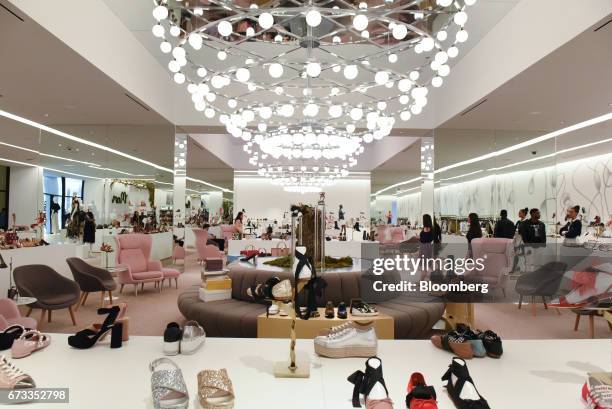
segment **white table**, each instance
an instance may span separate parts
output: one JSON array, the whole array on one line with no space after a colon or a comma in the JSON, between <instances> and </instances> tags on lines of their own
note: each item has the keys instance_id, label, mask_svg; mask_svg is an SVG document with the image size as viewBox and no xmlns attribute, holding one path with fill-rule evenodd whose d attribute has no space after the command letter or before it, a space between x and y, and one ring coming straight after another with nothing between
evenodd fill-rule
<instances>
[{"instance_id":1,"label":"white table","mask_svg":"<svg viewBox=\"0 0 612 409\"><path fill-rule=\"evenodd\" d=\"M182 369L192 402L190 407L197 408L197 373L203 369L226 368L234 386L236 409L268 408L273 409L351 409L352 386L345 378L356 370L364 370L364 358L333 359L321 358L314 355L312 341L298 340L296 349L311 356L310 379L276 379L272 373L273 363L288 356L289 340L212 338L207 340L203 348L193 355L171 357ZM488 358L469 360L468 367L478 389L494 409L523 408L580 408L580 389L587 371L612 371L612 340L534 340L528 341L504 341L504 356L499 360ZM107 341L89 350L74 350L67 345L65 334L51 334L52 342L48 349L14 362L17 366L31 375L40 387L70 387L70 405L38 404L32 407L56 409L60 407L97 409L118 408L152 408L148 362L162 356L162 337L133 337L119 350L110 350ZM406 384L412 372L420 371L436 389L439 408L454 408L440 381L453 355L434 347L426 340L413 341L380 341L378 355L382 359L386 384L397 409L405 407Z\"/></svg>"},{"instance_id":2,"label":"white table","mask_svg":"<svg viewBox=\"0 0 612 409\"><path fill-rule=\"evenodd\" d=\"M379 257L379 243L367 241L344 241L333 240L325 242L325 250L327 256L338 257L343 257L348 256L357 258L373 259ZM273 240L251 239L243 239L241 240L229 240L228 251L228 255L237 255L248 246L253 246L257 249L264 249L269 253L273 247L283 247L278 243L282 240L275 239ZM285 240L287 247L291 248L291 240Z\"/></svg>"}]
</instances>

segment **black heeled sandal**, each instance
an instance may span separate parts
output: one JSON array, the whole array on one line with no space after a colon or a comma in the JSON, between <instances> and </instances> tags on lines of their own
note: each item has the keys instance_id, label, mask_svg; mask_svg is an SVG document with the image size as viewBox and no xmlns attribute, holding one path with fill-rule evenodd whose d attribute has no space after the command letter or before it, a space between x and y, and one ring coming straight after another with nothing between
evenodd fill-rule
<instances>
[{"instance_id":1,"label":"black heeled sandal","mask_svg":"<svg viewBox=\"0 0 612 409\"><path fill-rule=\"evenodd\" d=\"M379 358L374 356L367 359L365 364L366 368L365 373L359 370L350 375L347 380L354 385L352 397L352 403L353 407L357 408L361 407L360 399L360 395L364 395L364 400L368 397L372 389L377 382L380 382L388 397L388 391L383 377L382 366L382 362ZM376 368L372 367L369 361L373 359L378 360L381 364Z\"/></svg>"},{"instance_id":2,"label":"black heeled sandal","mask_svg":"<svg viewBox=\"0 0 612 409\"><path fill-rule=\"evenodd\" d=\"M317 317L319 313L317 308L316 297L322 297L324 288L327 286L327 282L321 277L317 277L315 265L311 258L295 250L295 256L298 260L298 264L295 273L294 300L295 300L294 305L296 316L303 320L307 320L312 317ZM298 284L300 280L299 276L302 270L306 265L311 271L311 276L303 288L306 300L306 306L304 312L300 306L298 295L299 291Z\"/></svg>"},{"instance_id":3,"label":"black heeled sandal","mask_svg":"<svg viewBox=\"0 0 612 409\"><path fill-rule=\"evenodd\" d=\"M107 335L110 330L111 334L111 348L120 348L122 345L122 338L123 324L115 322L120 310L120 306L114 306L110 308L102 308L98 309L98 315L108 314L97 333L90 329L85 329L76 333L76 334L68 337L68 342L70 346L79 349L87 349L93 346Z\"/></svg>"},{"instance_id":4,"label":"black heeled sandal","mask_svg":"<svg viewBox=\"0 0 612 409\"><path fill-rule=\"evenodd\" d=\"M490 409L490 408L487 402L479 393L469 373L465 360L457 357L454 357L446 373L442 376L442 380L448 382L445 386L446 389L453 402L458 409ZM467 381L471 384L479 398L478 400L468 399L461 398L461 393ZM451 376L453 374L456 378L456 382L453 384Z\"/></svg>"}]
</instances>

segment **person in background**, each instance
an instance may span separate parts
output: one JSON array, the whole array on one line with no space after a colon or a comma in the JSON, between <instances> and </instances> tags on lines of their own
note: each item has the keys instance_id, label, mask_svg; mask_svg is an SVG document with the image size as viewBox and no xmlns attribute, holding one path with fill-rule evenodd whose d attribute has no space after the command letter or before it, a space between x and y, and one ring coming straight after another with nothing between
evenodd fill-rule
<instances>
[{"instance_id":1,"label":"person in background","mask_svg":"<svg viewBox=\"0 0 612 409\"><path fill-rule=\"evenodd\" d=\"M437 222L435 218L433 221L434 224L433 229L434 236L433 234L433 240L435 244L439 244L441 243L442 235L442 231L440 226Z\"/></svg>"},{"instance_id":2,"label":"person in background","mask_svg":"<svg viewBox=\"0 0 612 409\"><path fill-rule=\"evenodd\" d=\"M236 231L239 235L239 239L242 239L243 233L243 217L244 214L241 210L237 215L234 221L234 226L236 230Z\"/></svg>"},{"instance_id":3,"label":"person in background","mask_svg":"<svg viewBox=\"0 0 612 409\"><path fill-rule=\"evenodd\" d=\"M503 209L500 212L500 219L496 223L494 228L493 237L500 238L513 239L515 234L516 227L514 223L507 218L507 210Z\"/></svg>"},{"instance_id":4,"label":"person in background","mask_svg":"<svg viewBox=\"0 0 612 409\"><path fill-rule=\"evenodd\" d=\"M469 227L466 234L466 238L469 244L475 238L482 238L482 232L479 221L478 215L475 213L470 213L468 216Z\"/></svg>"},{"instance_id":5,"label":"person in background","mask_svg":"<svg viewBox=\"0 0 612 409\"><path fill-rule=\"evenodd\" d=\"M560 229L559 234L564 237L568 239L574 239L580 236L582 231L582 227L581 222L578 218L578 214L581 208L577 205L567 209L567 219L568 221L566 225Z\"/></svg>"},{"instance_id":6,"label":"person in background","mask_svg":"<svg viewBox=\"0 0 612 409\"><path fill-rule=\"evenodd\" d=\"M546 243L546 232L544 223L540 221L540 214L539 209L534 208L529 211L530 219L523 221L520 225L520 233L523 239L523 243Z\"/></svg>"},{"instance_id":7,"label":"person in background","mask_svg":"<svg viewBox=\"0 0 612 409\"><path fill-rule=\"evenodd\" d=\"M391 224L392 222L392 213L390 210L387 215L387 224Z\"/></svg>"},{"instance_id":8,"label":"person in background","mask_svg":"<svg viewBox=\"0 0 612 409\"><path fill-rule=\"evenodd\" d=\"M431 216L428 214L424 214L422 219L423 221L423 227L419 235L419 241L422 243L432 243L434 240L434 228Z\"/></svg>"},{"instance_id":9,"label":"person in background","mask_svg":"<svg viewBox=\"0 0 612 409\"><path fill-rule=\"evenodd\" d=\"M524 208L519 210L518 215L518 219L515 224L516 232L519 232L520 234L520 225L525 219L526 218L529 211L530 210L526 207Z\"/></svg>"},{"instance_id":10,"label":"person in background","mask_svg":"<svg viewBox=\"0 0 612 409\"><path fill-rule=\"evenodd\" d=\"M590 223L590 226L594 227L598 227L603 226L605 225L601 222L601 217L597 215L593 218L595 219Z\"/></svg>"},{"instance_id":11,"label":"person in background","mask_svg":"<svg viewBox=\"0 0 612 409\"><path fill-rule=\"evenodd\" d=\"M8 212L7 214L6 208L2 208L0 212L0 229L3 230L7 230L8 226Z\"/></svg>"}]
</instances>

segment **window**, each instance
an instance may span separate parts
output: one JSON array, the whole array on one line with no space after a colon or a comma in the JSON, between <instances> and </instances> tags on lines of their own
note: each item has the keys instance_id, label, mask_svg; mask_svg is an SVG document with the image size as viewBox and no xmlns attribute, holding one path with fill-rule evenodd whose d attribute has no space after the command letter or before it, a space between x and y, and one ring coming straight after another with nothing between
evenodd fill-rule
<instances>
[{"instance_id":1,"label":"window","mask_svg":"<svg viewBox=\"0 0 612 409\"><path fill-rule=\"evenodd\" d=\"M84 180L58 176L44 171L44 207L47 218L46 227L47 231L52 234L58 233L61 228L65 227L65 224L71 210L71 204L73 196L77 197L81 203L83 202Z\"/></svg>"}]
</instances>

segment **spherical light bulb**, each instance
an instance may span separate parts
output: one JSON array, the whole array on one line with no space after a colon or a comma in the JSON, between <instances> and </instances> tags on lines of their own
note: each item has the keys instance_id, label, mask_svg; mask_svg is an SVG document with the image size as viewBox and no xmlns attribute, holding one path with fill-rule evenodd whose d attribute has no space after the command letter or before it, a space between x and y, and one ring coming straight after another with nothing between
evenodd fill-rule
<instances>
[{"instance_id":1,"label":"spherical light bulb","mask_svg":"<svg viewBox=\"0 0 612 409\"><path fill-rule=\"evenodd\" d=\"M339 36L335 36L332 38L332 42L335 44L339 44L341 42L341 38Z\"/></svg>"},{"instance_id":2,"label":"spherical light bulb","mask_svg":"<svg viewBox=\"0 0 612 409\"><path fill-rule=\"evenodd\" d=\"M377 104L377 108L382 111L386 109L387 107L387 103L384 101L379 101Z\"/></svg>"},{"instance_id":3,"label":"spherical light bulb","mask_svg":"<svg viewBox=\"0 0 612 409\"><path fill-rule=\"evenodd\" d=\"M451 5L453 0L436 0L436 2L439 6L446 7L450 6Z\"/></svg>"},{"instance_id":4,"label":"spherical light bulb","mask_svg":"<svg viewBox=\"0 0 612 409\"><path fill-rule=\"evenodd\" d=\"M369 22L368 17L364 14L357 14L353 19L353 26L356 30L361 31L365 30L368 26Z\"/></svg>"},{"instance_id":5,"label":"spherical light bulb","mask_svg":"<svg viewBox=\"0 0 612 409\"><path fill-rule=\"evenodd\" d=\"M259 17L258 21L260 26L264 29L266 29L266 30L270 28L274 25L274 17L269 13L262 13Z\"/></svg>"},{"instance_id":6,"label":"spherical light bulb","mask_svg":"<svg viewBox=\"0 0 612 409\"><path fill-rule=\"evenodd\" d=\"M363 141L366 143L371 143L373 140L373 135L371 133L367 133L363 135Z\"/></svg>"},{"instance_id":7,"label":"spherical light bulb","mask_svg":"<svg viewBox=\"0 0 612 409\"><path fill-rule=\"evenodd\" d=\"M191 94L197 93L198 87L196 84L190 83L187 87L188 92Z\"/></svg>"},{"instance_id":8,"label":"spherical light bulb","mask_svg":"<svg viewBox=\"0 0 612 409\"><path fill-rule=\"evenodd\" d=\"M422 43L418 42L414 48L415 53L418 54L422 53L423 52L423 48Z\"/></svg>"},{"instance_id":9,"label":"spherical light bulb","mask_svg":"<svg viewBox=\"0 0 612 409\"><path fill-rule=\"evenodd\" d=\"M160 38L164 36L165 30L163 26L159 24L158 24L154 26L153 27L152 32L154 36Z\"/></svg>"},{"instance_id":10,"label":"spherical light bulb","mask_svg":"<svg viewBox=\"0 0 612 409\"><path fill-rule=\"evenodd\" d=\"M355 120L356 121L360 120L363 116L363 110L360 108L356 107L356 108L351 109L350 114L351 119Z\"/></svg>"},{"instance_id":11,"label":"spherical light bulb","mask_svg":"<svg viewBox=\"0 0 612 409\"><path fill-rule=\"evenodd\" d=\"M416 81L420 77L420 73L417 71L412 71L411 73L410 71L409 77L412 81Z\"/></svg>"},{"instance_id":12,"label":"spherical light bulb","mask_svg":"<svg viewBox=\"0 0 612 409\"><path fill-rule=\"evenodd\" d=\"M412 86L412 81L411 81L408 79L403 79L398 82L398 89L403 92L406 92L410 90Z\"/></svg>"},{"instance_id":13,"label":"spherical light bulb","mask_svg":"<svg viewBox=\"0 0 612 409\"><path fill-rule=\"evenodd\" d=\"M447 39L448 35L448 33L446 31L442 30L437 33L436 38L440 41L445 41Z\"/></svg>"},{"instance_id":14,"label":"spherical light bulb","mask_svg":"<svg viewBox=\"0 0 612 409\"><path fill-rule=\"evenodd\" d=\"M227 53L224 51L219 51L217 54L217 58L221 61L222 61L226 60L227 56Z\"/></svg>"},{"instance_id":15,"label":"spherical light bulb","mask_svg":"<svg viewBox=\"0 0 612 409\"><path fill-rule=\"evenodd\" d=\"M413 105L410 109L410 112L411 110L412 114L417 115L421 113L422 111L422 107L417 105Z\"/></svg>"},{"instance_id":16,"label":"spherical light bulb","mask_svg":"<svg viewBox=\"0 0 612 409\"><path fill-rule=\"evenodd\" d=\"M231 35L233 32L233 27L231 23L229 21L223 20L218 23L217 28L219 34L226 37Z\"/></svg>"},{"instance_id":17,"label":"spherical light bulb","mask_svg":"<svg viewBox=\"0 0 612 409\"><path fill-rule=\"evenodd\" d=\"M163 20L167 18L169 13L168 14L168 9L164 6L163 5L159 5L153 9L153 17L157 20Z\"/></svg>"},{"instance_id":18,"label":"spherical light bulb","mask_svg":"<svg viewBox=\"0 0 612 409\"><path fill-rule=\"evenodd\" d=\"M206 97L205 97L208 102L214 102L216 99L216 94L210 92L206 94Z\"/></svg>"},{"instance_id":19,"label":"spherical light bulb","mask_svg":"<svg viewBox=\"0 0 612 409\"><path fill-rule=\"evenodd\" d=\"M210 108L206 108L204 112L204 115L208 118L213 118L215 116L215 112L214 109Z\"/></svg>"},{"instance_id":20,"label":"spherical light bulb","mask_svg":"<svg viewBox=\"0 0 612 409\"><path fill-rule=\"evenodd\" d=\"M403 24L397 24L393 27L392 32L392 34L395 39L400 40L404 39L408 33L408 31L407 27Z\"/></svg>"},{"instance_id":21,"label":"spherical light bulb","mask_svg":"<svg viewBox=\"0 0 612 409\"><path fill-rule=\"evenodd\" d=\"M278 86L276 86L274 91L278 96L279 94L279 96L283 94L284 90L282 87Z\"/></svg>"},{"instance_id":22,"label":"spherical light bulb","mask_svg":"<svg viewBox=\"0 0 612 409\"><path fill-rule=\"evenodd\" d=\"M205 110L206 108L206 103L203 101L199 101L194 104L195 109L200 112Z\"/></svg>"},{"instance_id":23,"label":"spherical light bulb","mask_svg":"<svg viewBox=\"0 0 612 409\"><path fill-rule=\"evenodd\" d=\"M259 114L262 119L269 119L272 115L272 110L270 107L264 106L259 109Z\"/></svg>"},{"instance_id":24,"label":"spherical light bulb","mask_svg":"<svg viewBox=\"0 0 612 409\"><path fill-rule=\"evenodd\" d=\"M345 128L348 133L353 133L355 131L356 127L354 124L347 124Z\"/></svg>"},{"instance_id":25,"label":"spherical light bulb","mask_svg":"<svg viewBox=\"0 0 612 409\"><path fill-rule=\"evenodd\" d=\"M432 78L431 82L432 86L437 88L441 86L443 84L443 80L440 76L436 76Z\"/></svg>"},{"instance_id":26,"label":"spherical light bulb","mask_svg":"<svg viewBox=\"0 0 612 409\"><path fill-rule=\"evenodd\" d=\"M252 83L248 83L247 85L247 89L252 92L256 90L257 87Z\"/></svg>"},{"instance_id":27,"label":"spherical light bulb","mask_svg":"<svg viewBox=\"0 0 612 409\"><path fill-rule=\"evenodd\" d=\"M170 71L175 73L179 71L180 71L180 65L176 60L172 60L168 63L168 67Z\"/></svg>"},{"instance_id":28,"label":"spherical light bulb","mask_svg":"<svg viewBox=\"0 0 612 409\"><path fill-rule=\"evenodd\" d=\"M468 16L466 12L462 11L459 12L455 14L453 19L455 23L456 24L460 26L464 26L468 19Z\"/></svg>"},{"instance_id":29,"label":"spherical light bulb","mask_svg":"<svg viewBox=\"0 0 612 409\"><path fill-rule=\"evenodd\" d=\"M172 52L173 57L178 60L180 59L184 59L186 55L185 50L181 47L175 47Z\"/></svg>"},{"instance_id":30,"label":"spherical light bulb","mask_svg":"<svg viewBox=\"0 0 612 409\"><path fill-rule=\"evenodd\" d=\"M170 27L170 33L172 36L177 37L181 34L181 31L179 27L174 25Z\"/></svg>"},{"instance_id":31,"label":"spherical light bulb","mask_svg":"<svg viewBox=\"0 0 612 409\"><path fill-rule=\"evenodd\" d=\"M400 114L400 118L402 121L406 121L410 120L411 116L412 116L410 112L408 111L402 111Z\"/></svg>"},{"instance_id":32,"label":"spherical light bulb","mask_svg":"<svg viewBox=\"0 0 612 409\"><path fill-rule=\"evenodd\" d=\"M316 27L320 25L322 18L320 12L316 10L311 10L307 12L306 16L306 20L307 24L311 27Z\"/></svg>"},{"instance_id":33,"label":"spherical light bulb","mask_svg":"<svg viewBox=\"0 0 612 409\"><path fill-rule=\"evenodd\" d=\"M331 96L335 96L339 94L339 88L335 87L332 87L330 93Z\"/></svg>"},{"instance_id":34,"label":"spherical light bulb","mask_svg":"<svg viewBox=\"0 0 612 409\"><path fill-rule=\"evenodd\" d=\"M430 63L430 67L433 71L437 71L441 64L436 60L434 60Z\"/></svg>"},{"instance_id":35,"label":"spherical light bulb","mask_svg":"<svg viewBox=\"0 0 612 409\"><path fill-rule=\"evenodd\" d=\"M445 77L449 75L450 71L450 67L447 65L441 65L438 70L438 75L442 77Z\"/></svg>"},{"instance_id":36,"label":"spherical light bulb","mask_svg":"<svg viewBox=\"0 0 612 409\"><path fill-rule=\"evenodd\" d=\"M306 66L306 72L309 76L314 78L319 76L321 72L321 67L319 63L313 62L309 62Z\"/></svg>"},{"instance_id":37,"label":"spherical light bulb","mask_svg":"<svg viewBox=\"0 0 612 409\"><path fill-rule=\"evenodd\" d=\"M346 65L343 72L346 79L351 80L355 79L357 77L358 73L358 69L356 65Z\"/></svg>"},{"instance_id":38,"label":"spherical light bulb","mask_svg":"<svg viewBox=\"0 0 612 409\"><path fill-rule=\"evenodd\" d=\"M430 51L434 48L435 44L434 39L430 37L426 37L421 40L421 43L423 47L423 51L427 51L426 52Z\"/></svg>"},{"instance_id":39,"label":"spherical light bulb","mask_svg":"<svg viewBox=\"0 0 612 409\"><path fill-rule=\"evenodd\" d=\"M191 33L188 38L189 43L193 49L197 50L201 49L203 42L202 36L200 34L196 33Z\"/></svg>"},{"instance_id":40,"label":"spherical light bulb","mask_svg":"<svg viewBox=\"0 0 612 409\"><path fill-rule=\"evenodd\" d=\"M245 33L247 37L252 37L255 33L255 31L253 27L249 27L247 28Z\"/></svg>"},{"instance_id":41,"label":"spherical light bulb","mask_svg":"<svg viewBox=\"0 0 612 409\"><path fill-rule=\"evenodd\" d=\"M265 132L267 129L267 125L264 123L259 123L258 126L258 130L261 132ZM256 141L257 143L257 139L256 137Z\"/></svg>"},{"instance_id":42,"label":"spherical light bulb","mask_svg":"<svg viewBox=\"0 0 612 409\"><path fill-rule=\"evenodd\" d=\"M340 65L336 65L332 67L332 71L335 73L337 73L341 71L342 67Z\"/></svg>"},{"instance_id":43,"label":"spherical light bulb","mask_svg":"<svg viewBox=\"0 0 612 409\"><path fill-rule=\"evenodd\" d=\"M365 30L361 32L361 37L364 38L369 38L369 31Z\"/></svg>"},{"instance_id":44,"label":"spherical light bulb","mask_svg":"<svg viewBox=\"0 0 612 409\"><path fill-rule=\"evenodd\" d=\"M165 41L160 44L160 50L164 53L166 54L171 52L172 48L172 47L171 43Z\"/></svg>"},{"instance_id":45,"label":"spherical light bulb","mask_svg":"<svg viewBox=\"0 0 612 409\"><path fill-rule=\"evenodd\" d=\"M274 78L280 78L283 74L283 67L281 64L277 63L271 63L268 70L270 76Z\"/></svg>"},{"instance_id":46,"label":"spherical light bulb","mask_svg":"<svg viewBox=\"0 0 612 409\"><path fill-rule=\"evenodd\" d=\"M250 72L248 69L244 68L238 68L236 71L235 75L237 80L244 83L248 81L250 77Z\"/></svg>"},{"instance_id":47,"label":"spherical light bulb","mask_svg":"<svg viewBox=\"0 0 612 409\"><path fill-rule=\"evenodd\" d=\"M400 104L404 105L408 104L408 103L410 99L408 95L404 94L400 96L399 99Z\"/></svg>"},{"instance_id":48,"label":"spherical light bulb","mask_svg":"<svg viewBox=\"0 0 612 409\"><path fill-rule=\"evenodd\" d=\"M278 43L281 43L283 39L283 37L279 34L278 34L274 37L274 41Z\"/></svg>"},{"instance_id":49,"label":"spherical light bulb","mask_svg":"<svg viewBox=\"0 0 612 409\"><path fill-rule=\"evenodd\" d=\"M467 31L462 29L463 30L458 31L456 35L456 41L460 43L466 42L468 38L468 34Z\"/></svg>"},{"instance_id":50,"label":"spherical light bulb","mask_svg":"<svg viewBox=\"0 0 612 409\"><path fill-rule=\"evenodd\" d=\"M396 63L398 61L398 57L397 54L392 54L394 53L390 54L389 53L388 60L391 63Z\"/></svg>"},{"instance_id":51,"label":"spherical light bulb","mask_svg":"<svg viewBox=\"0 0 612 409\"><path fill-rule=\"evenodd\" d=\"M447 54L450 58L454 58L458 56L459 50L457 47L453 46L447 50Z\"/></svg>"},{"instance_id":52,"label":"spherical light bulb","mask_svg":"<svg viewBox=\"0 0 612 409\"><path fill-rule=\"evenodd\" d=\"M224 81L222 77L218 75L216 75L211 78L211 84L214 88L218 89L223 87Z\"/></svg>"},{"instance_id":53,"label":"spherical light bulb","mask_svg":"<svg viewBox=\"0 0 612 409\"><path fill-rule=\"evenodd\" d=\"M207 75L207 71L206 68L202 67L201 67L197 69L197 74L198 76L203 78L204 77Z\"/></svg>"},{"instance_id":54,"label":"spherical light bulb","mask_svg":"<svg viewBox=\"0 0 612 409\"><path fill-rule=\"evenodd\" d=\"M330 105L328 112L331 117L336 118L338 118L343 115L341 114L343 113L342 106L338 105L332 105L331 107Z\"/></svg>"},{"instance_id":55,"label":"spherical light bulb","mask_svg":"<svg viewBox=\"0 0 612 409\"><path fill-rule=\"evenodd\" d=\"M182 73L178 72L174 74L174 81L178 84L183 84L185 81L185 75Z\"/></svg>"},{"instance_id":56,"label":"spherical light bulb","mask_svg":"<svg viewBox=\"0 0 612 409\"><path fill-rule=\"evenodd\" d=\"M378 85L382 85L386 84L389 80L389 73L385 71L380 71L375 74L375 81Z\"/></svg>"}]
</instances>

